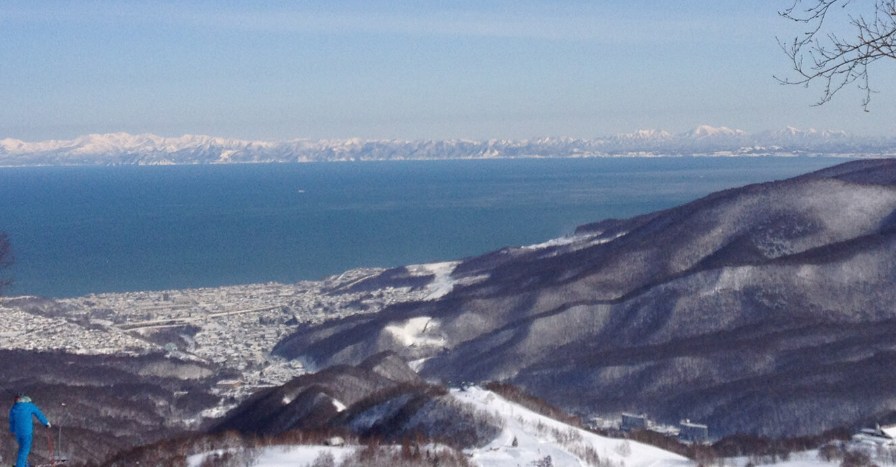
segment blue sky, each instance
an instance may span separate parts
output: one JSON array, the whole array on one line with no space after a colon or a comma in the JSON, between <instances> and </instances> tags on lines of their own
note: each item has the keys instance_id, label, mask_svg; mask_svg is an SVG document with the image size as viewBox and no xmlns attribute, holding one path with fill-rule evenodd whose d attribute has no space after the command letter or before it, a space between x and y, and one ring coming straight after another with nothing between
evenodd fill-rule
<instances>
[{"instance_id":1,"label":"blue sky","mask_svg":"<svg viewBox=\"0 0 896 467\"><path fill-rule=\"evenodd\" d=\"M573 1L315 1L299 2L177 1L0 1L0 136L34 140L118 131L174 136L186 133L273 140L297 138L525 138L545 136L595 137L651 127L680 133L701 124L735 127L753 132L787 126L840 129L863 135L896 135L896 63L876 67L873 85L883 92L874 96L870 113L862 111L860 91L849 89L824 106L812 107L821 91L777 84L772 75L788 75L788 63L775 38L793 36L801 31L776 14L789 0Z\"/></svg>"}]
</instances>

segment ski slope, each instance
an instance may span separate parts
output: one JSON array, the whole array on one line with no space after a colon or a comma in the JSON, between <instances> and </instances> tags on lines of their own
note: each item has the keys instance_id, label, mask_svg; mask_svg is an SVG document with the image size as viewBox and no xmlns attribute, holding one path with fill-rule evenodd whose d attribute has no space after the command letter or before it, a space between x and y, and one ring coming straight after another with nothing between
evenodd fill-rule
<instances>
[{"instance_id":1,"label":"ski slope","mask_svg":"<svg viewBox=\"0 0 896 467\"><path fill-rule=\"evenodd\" d=\"M596 453L601 462L608 462L614 465L629 467L675 466L690 466L694 464L691 460L673 453L651 446L627 440L606 438L536 413L517 404L513 403L490 391L475 386L464 390L455 389L450 393L460 401L492 414L504 420L504 428L497 438L482 448L465 450L473 462L480 466L497 467L515 467L521 465L531 465L550 456L553 466L585 466L594 464L592 454ZM517 446L512 446L515 437Z\"/></svg>"},{"instance_id":2,"label":"ski slope","mask_svg":"<svg viewBox=\"0 0 896 467\"><path fill-rule=\"evenodd\" d=\"M483 467L510 467L543 465L550 456L550 465L568 467L599 465L605 467L658 467L695 466L695 462L679 455L656 447L628 440L604 437L537 413L478 386L474 386L464 389L452 389L450 393L457 401L494 416L504 424L500 434L484 447L464 449L464 453L472 464ZM251 465L255 467L297 467L310 466L324 453L332 454L337 466L365 446L341 446L298 445L294 446L273 446L258 450ZM840 463L821 461L816 450L791 455L790 459L773 464L756 463L755 465L773 465L777 467L830 467ZM187 461L188 467L199 467L203 462L221 452L215 451L190 456ZM725 465L740 467L755 463L756 459L736 458L724 460Z\"/></svg>"},{"instance_id":3,"label":"ski slope","mask_svg":"<svg viewBox=\"0 0 896 467\"><path fill-rule=\"evenodd\" d=\"M483 388L474 386L463 390L453 388L450 394L458 401L495 416L503 422L503 428L499 436L483 447L463 450L473 464L485 467L515 467L521 465L534 465L550 456L553 466L581 466L596 465L596 458L605 466L612 465L630 467L679 466L693 466L693 462L679 455L654 447L626 440L606 438L536 413ZM333 454L337 464L363 446L332 447L328 446L276 446L260 449L252 465L256 467L310 466L324 451ZM191 456L188 460L189 467L197 467L215 452Z\"/></svg>"},{"instance_id":4,"label":"ski slope","mask_svg":"<svg viewBox=\"0 0 896 467\"><path fill-rule=\"evenodd\" d=\"M251 465L259 467L299 467L312 465L323 453L330 453L337 465L353 454L359 446L350 446L340 447L317 445L295 445L291 446L273 446L260 449ZM187 458L187 467L199 467L208 459L212 458L217 454L221 454L221 450L193 455Z\"/></svg>"},{"instance_id":5,"label":"ski slope","mask_svg":"<svg viewBox=\"0 0 896 467\"><path fill-rule=\"evenodd\" d=\"M659 448L629 440L604 437L534 412L495 393L477 386L464 389L452 389L450 393L457 401L489 414L502 421L503 426L500 435L483 447L465 449L464 453L473 464L483 467L509 467L543 465L550 456L550 465L567 467L600 465L604 467L659 467L696 466L695 462L682 456ZM295 445L291 446L275 446L259 449L254 456L253 467L295 467L310 466L324 453L331 453L337 466L364 446ZM822 461L815 450L791 455L790 459L772 464L764 464L756 459L744 458L725 459L723 464L735 467L773 465L777 467L830 467L839 463ZM216 451L189 456L187 466L198 467L207 459L222 452Z\"/></svg>"}]
</instances>

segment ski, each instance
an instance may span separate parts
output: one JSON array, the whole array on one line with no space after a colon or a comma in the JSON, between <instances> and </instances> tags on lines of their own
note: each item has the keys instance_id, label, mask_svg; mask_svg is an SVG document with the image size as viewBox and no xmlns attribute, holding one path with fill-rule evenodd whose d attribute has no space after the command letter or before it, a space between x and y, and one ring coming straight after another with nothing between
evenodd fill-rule
<instances>
[{"instance_id":1,"label":"ski","mask_svg":"<svg viewBox=\"0 0 896 467\"><path fill-rule=\"evenodd\" d=\"M29 467L57 467L67 462L67 459L57 459L56 461L37 464L29 464ZM12 464L12 467L16 467L16 464Z\"/></svg>"},{"instance_id":2,"label":"ski","mask_svg":"<svg viewBox=\"0 0 896 467\"><path fill-rule=\"evenodd\" d=\"M46 463L36 464L30 464L29 467L56 467L66 463L68 459L60 459L55 461ZM12 466L15 467L15 465Z\"/></svg>"}]
</instances>

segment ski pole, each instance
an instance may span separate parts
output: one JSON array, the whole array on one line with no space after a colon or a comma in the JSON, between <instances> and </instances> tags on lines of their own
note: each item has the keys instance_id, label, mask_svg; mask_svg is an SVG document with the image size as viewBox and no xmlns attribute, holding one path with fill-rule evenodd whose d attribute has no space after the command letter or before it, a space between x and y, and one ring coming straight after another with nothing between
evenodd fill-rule
<instances>
[{"instance_id":1,"label":"ski pole","mask_svg":"<svg viewBox=\"0 0 896 467\"><path fill-rule=\"evenodd\" d=\"M61 453L64 455L64 446L62 440L62 424L65 419L67 419L67 411L65 410L66 406L65 402L61 402L60 405L62 409L62 413L59 419L59 434L58 443L57 443Z\"/></svg>"},{"instance_id":2,"label":"ski pole","mask_svg":"<svg viewBox=\"0 0 896 467\"><path fill-rule=\"evenodd\" d=\"M46 430L46 435L49 448L50 458L50 465L56 467L56 458L55 449L52 438L52 434L50 429Z\"/></svg>"}]
</instances>

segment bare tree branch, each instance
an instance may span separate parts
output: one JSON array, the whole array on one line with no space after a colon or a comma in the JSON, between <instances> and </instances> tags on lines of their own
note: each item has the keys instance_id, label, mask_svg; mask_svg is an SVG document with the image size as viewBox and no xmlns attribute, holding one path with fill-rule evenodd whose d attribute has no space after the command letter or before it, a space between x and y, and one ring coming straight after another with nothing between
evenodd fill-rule
<instances>
[{"instance_id":1,"label":"bare tree branch","mask_svg":"<svg viewBox=\"0 0 896 467\"><path fill-rule=\"evenodd\" d=\"M783 17L804 25L808 31L787 42L778 39L779 45L792 62L793 69L797 74L796 78L775 78L783 84L808 86L812 82L822 82L822 97L815 105L827 104L842 88L855 83L865 94L862 103L864 110L868 110L874 91L870 83L869 66L881 58L896 59L896 0L873 0L873 6L868 2L855 2L851 0L793 0L792 6L778 13ZM848 38L833 32L827 32L834 6L847 10L859 10L862 5L869 5L868 11L860 11L856 14L849 14L846 25L852 32Z\"/></svg>"}]
</instances>

